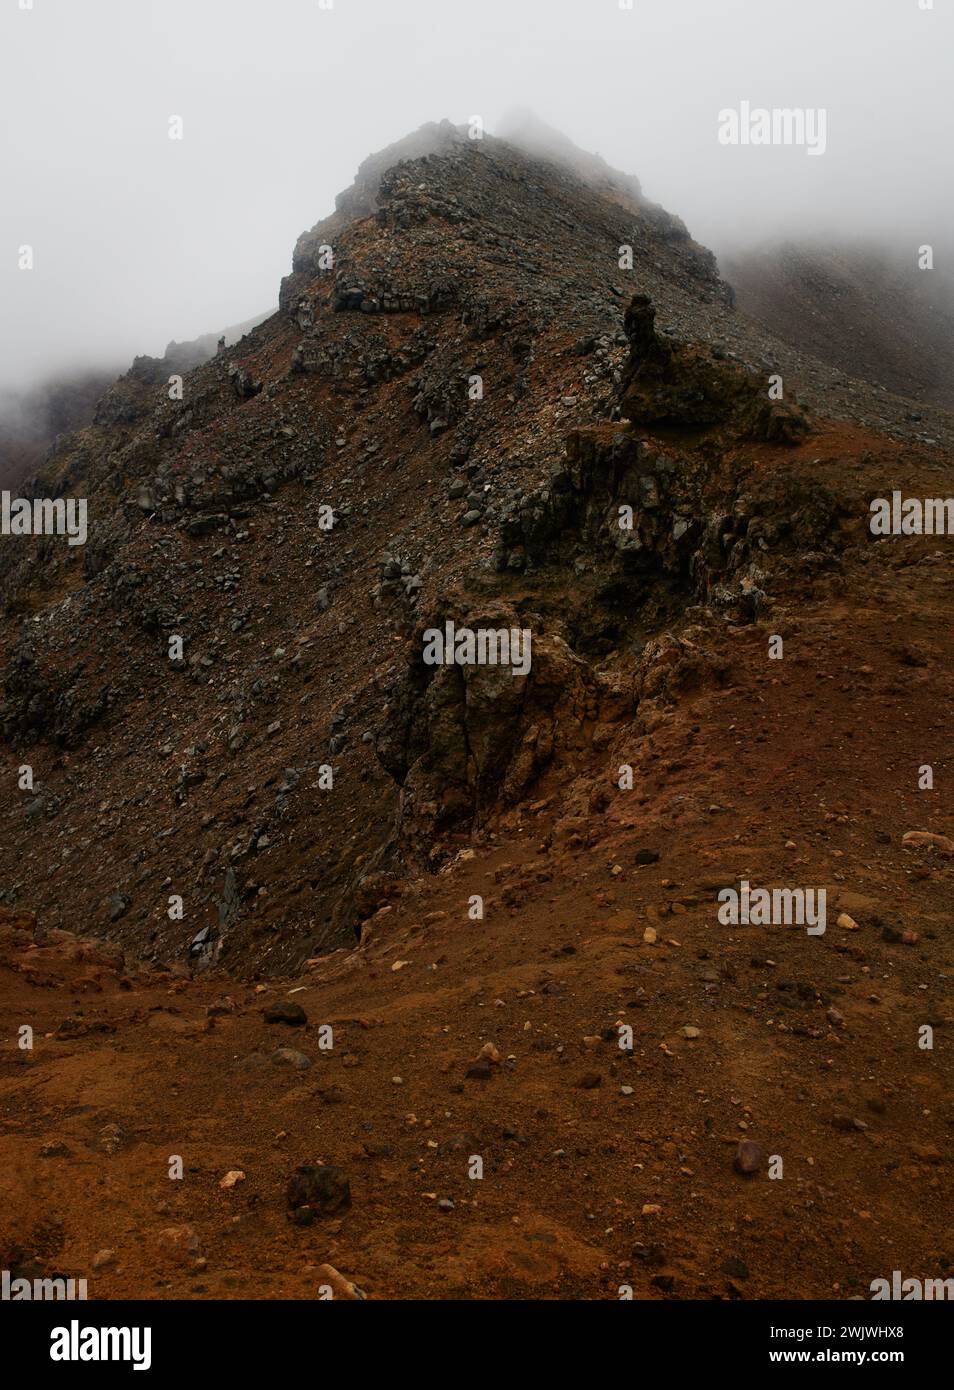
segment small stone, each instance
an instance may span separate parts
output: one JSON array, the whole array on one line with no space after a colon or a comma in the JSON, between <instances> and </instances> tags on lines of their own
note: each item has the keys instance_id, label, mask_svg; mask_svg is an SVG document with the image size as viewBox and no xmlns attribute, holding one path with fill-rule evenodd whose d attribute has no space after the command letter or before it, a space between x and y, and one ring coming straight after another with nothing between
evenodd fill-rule
<instances>
[{"instance_id":1,"label":"small stone","mask_svg":"<svg viewBox=\"0 0 954 1390\"><path fill-rule=\"evenodd\" d=\"M683 1037L689 1039L697 1039L700 1035L700 1030L696 1027L687 1025L680 1030Z\"/></svg>"},{"instance_id":2,"label":"small stone","mask_svg":"<svg viewBox=\"0 0 954 1390\"><path fill-rule=\"evenodd\" d=\"M662 1208L660 1204L647 1203L642 1206L642 1215L652 1215L661 1214Z\"/></svg>"},{"instance_id":3,"label":"small stone","mask_svg":"<svg viewBox=\"0 0 954 1390\"><path fill-rule=\"evenodd\" d=\"M103 1127L99 1134L98 1148L109 1155L115 1153L122 1143L124 1138L123 1131L113 1122Z\"/></svg>"},{"instance_id":4,"label":"small stone","mask_svg":"<svg viewBox=\"0 0 954 1390\"><path fill-rule=\"evenodd\" d=\"M488 1041L482 1046L478 1055L480 1058L484 1058L497 1065L501 1060L501 1055L498 1050L492 1042Z\"/></svg>"},{"instance_id":5,"label":"small stone","mask_svg":"<svg viewBox=\"0 0 954 1390\"><path fill-rule=\"evenodd\" d=\"M109 897L109 916L111 922L115 922L125 915L130 905L131 901L128 895L118 892L116 892Z\"/></svg>"},{"instance_id":6,"label":"small stone","mask_svg":"<svg viewBox=\"0 0 954 1390\"><path fill-rule=\"evenodd\" d=\"M437 1205L438 1209L445 1212L449 1212L455 1210L455 1205L453 1201L444 1197L438 1201Z\"/></svg>"},{"instance_id":7,"label":"small stone","mask_svg":"<svg viewBox=\"0 0 954 1390\"><path fill-rule=\"evenodd\" d=\"M281 1002L265 1008L264 1017L267 1024L283 1024L289 1026L305 1026L307 1022L307 1016L304 1010L299 1004L290 1002Z\"/></svg>"},{"instance_id":8,"label":"small stone","mask_svg":"<svg viewBox=\"0 0 954 1390\"><path fill-rule=\"evenodd\" d=\"M844 1114L836 1114L831 1117L830 1122L833 1128L845 1133L852 1132L861 1132L868 1128L866 1123L858 1118Z\"/></svg>"},{"instance_id":9,"label":"small stone","mask_svg":"<svg viewBox=\"0 0 954 1390\"><path fill-rule=\"evenodd\" d=\"M350 1183L343 1170L333 1165L305 1165L297 1168L296 1173L290 1180L287 1189L287 1204L293 1212L303 1208L323 1214L335 1213L351 1206Z\"/></svg>"},{"instance_id":10,"label":"small stone","mask_svg":"<svg viewBox=\"0 0 954 1390\"><path fill-rule=\"evenodd\" d=\"M947 855L954 855L954 841L945 836L931 832L909 831L902 836L902 846L906 848L917 848L922 847L935 848Z\"/></svg>"},{"instance_id":11,"label":"small stone","mask_svg":"<svg viewBox=\"0 0 954 1390\"><path fill-rule=\"evenodd\" d=\"M271 1061L274 1065L283 1066L289 1066L299 1070L304 1070L310 1068L312 1064L311 1060L308 1056L297 1050L288 1048L280 1048L271 1054Z\"/></svg>"},{"instance_id":12,"label":"small stone","mask_svg":"<svg viewBox=\"0 0 954 1390\"><path fill-rule=\"evenodd\" d=\"M624 1096L630 1096L634 1094L634 1087L624 1085L620 1087L620 1094Z\"/></svg>"},{"instance_id":13,"label":"small stone","mask_svg":"<svg viewBox=\"0 0 954 1390\"><path fill-rule=\"evenodd\" d=\"M652 927L646 927L643 934L643 940L644 944L655 944L657 940L657 931Z\"/></svg>"},{"instance_id":14,"label":"small stone","mask_svg":"<svg viewBox=\"0 0 954 1390\"><path fill-rule=\"evenodd\" d=\"M186 1224L163 1228L158 1235L159 1242L167 1254L180 1263L190 1259L194 1259L199 1253L199 1241L193 1226Z\"/></svg>"},{"instance_id":15,"label":"small stone","mask_svg":"<svg viewBox=\"0 0 954 1390\"><path fill-rule=\"evenodd\" d=\"M763 1155L761 1146L752 1140L742 1140L738 1146L734 1161L735 1170L739 1173L748 1176L755 1174L760 1168Z\"/></svg>"},{"instance_id":16,"label":"small stone","mask_svg":"<svg viewBox=\"0 0 954 1390\"><path fill-rule=\"evenodd\" d=\"M98 1270L106 1267L115 1262L116 1252L112 1249L103 1249L96 1253L92 1261L92 1269Z\"/></svg>"},{"instance_id":17,"label":"small stone","mask_svg":"<svg viewBox=\"0 0 954 1390\"><path fill-rule=\"evenodd\" d=\"M244 1172L240 1170L229 1170L222 1178L219 1183L220 1189L226 1190L234 1188L239 1182L245 1182L246 1176Z\"/></svg>"},{"instance_id":18,"label":"small stone","mask_svg":"<svg viewBox=\"0 0 954 1390\"><path fill-rule=\"evenodd\" d=\"M317 1273L320 1286L326 1286L331 1289L333 1299L352 1301L358 1300L366 1301L367 1296L362 1289L347 1279L330 1264L324 1263L318 1266Z\"/></svg>"},{"instance_id":19,"label":"small stone","mask_svg":"<svg viewBox=\"0 0 954 1390\"><path fill-rule=\"evenodd\" d=\"M215 1001L209 1004L206 1009L206 1014L210 1018L226 1015L235 1011L235 1003L229 999L225 999L220 1001Z\"/></svg>"},{"instance_id":20,"label":"small stone","mask_svg":"<svg viewBox=\"0 0 954 1390\"><path fill-rule=\"evenodd\" d=\"M847 913L841 913L837 919L837 926L848 931L854 931L859 929L858 923Z\"/></svg>"}]
</instances>

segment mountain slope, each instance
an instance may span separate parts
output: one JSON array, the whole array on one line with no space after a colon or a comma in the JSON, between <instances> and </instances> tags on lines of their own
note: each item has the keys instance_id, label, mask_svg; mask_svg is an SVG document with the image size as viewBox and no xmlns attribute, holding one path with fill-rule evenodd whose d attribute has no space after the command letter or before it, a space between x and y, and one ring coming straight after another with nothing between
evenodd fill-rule
<instances>
[{"instance_id":1,"label":"mountain slope","mask_svg":"<svg viewBox=\"0 0 954 1390\"><path fill-rule=\"evenodd\" d=\"M36 1046L0 1060L1 1264L90 1276L96 1296L312 1296L327 1261L375 1297L672 1297L863 1296L874 1277L947 1269L950 978L949 612L953 569L942 537L871 537L870 498L937 495L950 473L952 418L833 371L738 311L712 257L676 219L575 154L560 161L441 124L369 160L333 214L299 239L275 316L186 376L183 399L169 399L164 365L141 360L100 402L94 424L56 446L38 488L89 498L89 541L3 539L0 724L8 753L0 807L0 1000L8 1036L30 1019ZM719 922L719 891L746 881L826 890L826 932ZM426 631L529 632L530 667L427 662ZM287 1202L295 1168L322 1162L346 1171L353 1203L328 1214ZM760 1149L748 1176L734 1166L743 1138ZM184 1156L183 1184L167 1181L169 1153Z\"/></svg>"}]
</instances>

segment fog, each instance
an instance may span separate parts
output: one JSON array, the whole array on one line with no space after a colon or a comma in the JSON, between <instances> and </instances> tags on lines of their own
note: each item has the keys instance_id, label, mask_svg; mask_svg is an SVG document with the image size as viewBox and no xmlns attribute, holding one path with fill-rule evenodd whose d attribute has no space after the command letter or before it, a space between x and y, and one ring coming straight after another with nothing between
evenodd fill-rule
<instances>
[{"instance_id":1,"label":"fog","mask_svg":"<svg viewBox=\"0 0 954 1390\"><path fill-rule=\"evenodd\" d=\"M950 69L954 23L946 0L925 11L918 0L634 0L630 10L613 0L349 0L225 0L32 0L5 0L0 15L0 324L0 389L23 388L55 372L127 364L131 357L244 320L274 305L298 234L327 214L363 158L429 120L482 118L490 133L514 104L526 105L577 143L641 180L646 195L683 217L695 237L719 252L769 238L874 236L901 247L941 242L952 224ZM826 148L816 157L804 147L719 144L719 112L747 100L753 107L823 109L827 114ZM33 247L34 269L18 268L23 245ZM171 116L182 118L183 139L169 139Z\"/></svg>"}]
</instances>

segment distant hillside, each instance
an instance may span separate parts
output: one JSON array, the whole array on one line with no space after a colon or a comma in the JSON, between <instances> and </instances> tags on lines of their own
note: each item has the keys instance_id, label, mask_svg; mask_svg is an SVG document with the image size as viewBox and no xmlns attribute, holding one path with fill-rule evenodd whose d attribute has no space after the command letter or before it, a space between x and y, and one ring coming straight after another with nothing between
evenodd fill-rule
<instances>
[{"instance_id":1,"label":"distant hillside","mask_svg":"<svg viewBox=\"0 0 954 1390\"><path fill-rule=\"evenodd\" d=\"M25 391L0 391L0 486L11 487L37 472L56 437L87 427L93 422L98 402L124 369L119 363L112 367L93 368L73 374L60 373ZM136 358L139 363L163 364L170 371L189 371L214 355L221 330L184 343L170 342L162 358ZM235 343L268 315L260 315L223 331L227 344Z\"/></svg>"},{"instance_id":2,"label":"distant hillside","mask_svg":"<svg viewBox=\"0 0 954 1390\"><path fill-rule=\"evenodd\" d=\"M935 248L935 270L918 270L915 247L906 248L904 255L867 244L833 247L828 245L783 243L720 258L725 275L736 291L738 307L771 329L780 338L855 377L862 377L898 394L949 408L954 407L954 277L942 267L952 263Z\"/></svg>"},{"instance_id":3,"label":"distant hillside","mask_svg":"<svg viewBox=\"0 0 954 1390\"><path fill-rule=\"evenodd\" d=\"M117 373L106 369L85 372L69 378L53 378L25 392L0 391L0 485L11 486L36 472L56 436L88 425L92 420L97 401Z\"/></svg>"}]
</instances>

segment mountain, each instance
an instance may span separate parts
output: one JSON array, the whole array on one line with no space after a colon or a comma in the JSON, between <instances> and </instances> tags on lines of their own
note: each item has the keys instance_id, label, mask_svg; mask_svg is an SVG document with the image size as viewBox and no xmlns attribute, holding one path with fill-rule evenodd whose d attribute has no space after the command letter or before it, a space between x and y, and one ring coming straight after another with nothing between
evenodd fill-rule
<instances>
[{"instance_id":1,"label":"mountain","mask_svg":"<svg viewBox=\"0 0 954 1390\"><path fill-rule=\"evenodd\" d=\"M131 897L122 932L139 947L180 954L184 927L156 920L156 903L130 891L154 875L195 878L208 855L195 912L212 910L227 867L258 863L257 840L270 836L292 897L262 896L263 922L240 927L242 955L284 966L354 932L356 873L390 840L398 790L370 740L396 641L409 639L418 613L453 581L495 569L506 522L560 463L569 429L610 418L627 346L622 319L631 286L618 267L618 246L633 243L643 283L676 318L727 310L730 297L710 254L695 244L681 223L652 204L604 198L560 165L538 161L491 137L477 143L443 122L365 163L333 215L299 238L277 312L229 352L192 370L182 402L167 399L167 361L142 358L98 403L95 423L52 454L40 489L87 494L91 519L86 547L4 545L8 698L1 711L6 736L27 746L77 747L106 719L113 751L101 770L84 760L83 788L68 793L75 815L109 800L119 837L86 882L89 912L118 892ZM137 871L120 870L142 826L119 827L127 793L113 775L116 756L134 780L127 794L170 804L182 829L151 846ZM278 791L289 767L310 788L317 767L348 744L351 768L332 798ZM245 827L244 803L267 741L278 762ZM32 618L58 602L71 612L70 633ZM164 655L171 634L186 640L181 670ZM336 510L332 532L317 526L322 503ZM469 381L481 376L484 397L470 409ZM298 824L288 843L277 827L290 812ZM321 270L321 246L334 244L334 269ZM196 722L184 747L177 733L182 719ZM142 744L142 715L146 715L152 746ZM49 795L60 799L59 778L50 776ZM289 728L274 745L271 723Z\"/></svg>"},{"instance_id":2,"label":"mountain","mask_svg":"<svg viewBox=\"0 0 954 1390\"><path fill-rule=\"evenodd\" d=\"M29 1144L2 1133L0 1264L96 1272L98 1296L314 1297L315 1267L326 1259L373 1298L596 1298L861 1296L886 1270L936 1268L951 1077L946 1051L918 1048L918 1025L951 1026L949 748L951 564L939 535L873 536L871 499L937 496L951 467L952 415L845 372L741 309L714 256L627 177L531 128L508 141L439 122L366 160L330 215L299 237L275 313L169 390L167 363L141 360L101 398L92 423L53 446L34 495L88 500L87 543L5 536L0 545L0 727L8 755L0 808L0 1005L35 1029L36 1051L5 1080L9 1116L29 1116ZM720 918L721 894L742 885L828 894L825 930ZM167 1155L182 1151L191 1179L168 1196ZM309 1199L316 1161L342 1170ZM239 1168L245 1184L220 1192L220 1177ZM117 1202L102 1202L103 1162Z\"/></svg>"}]
</instances>

